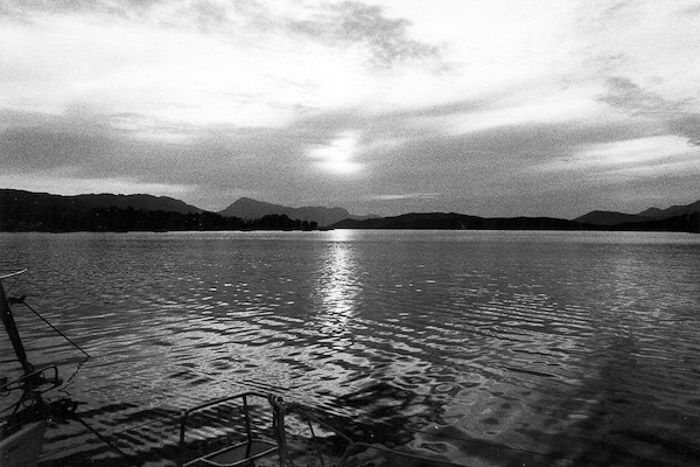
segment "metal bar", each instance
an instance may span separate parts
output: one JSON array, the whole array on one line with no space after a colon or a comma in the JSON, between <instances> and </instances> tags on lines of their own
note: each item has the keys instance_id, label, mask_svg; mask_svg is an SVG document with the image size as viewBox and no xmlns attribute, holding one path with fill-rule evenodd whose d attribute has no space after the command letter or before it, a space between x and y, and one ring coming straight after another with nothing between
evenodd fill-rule
<instances>
[{"instance_id":1,"label":"metal bar","mask_svg":"<svg viewBox=\"0 0 700 467\"><path fill-rule=\"evenodd\" d=\"M320 464L321 462L321 467L325 467L323 456L316 438L314 430L311 421L311 419L307 417L307 423L311 433L312 438L312 442L314 445L319 456Z\"/></svg>"},{"instance_id":2,"label":"metal bar","mask_svg":"<svg viewBox=\"0 0 700 467\"><path fill-rule=\"evenodd\" d=\"M243 394L243 410L245 419L245 426L248 442L252 442L252 434L250 422L250 418L247 401L247 396Z\"/></svg>"},{"instance_id":3,"label":"metal bar","mask_svg":"<svg viewBox=\"0 0 700 467\"><path fill-rule=\"evenodd\" d=\"M190 413L198 411L204 408L222 403L231 400L244 397L243 396L248 396L259 397L266 400L268 396L264 394L252 391L244 392L229 396L227 396L217 399L205 402L196 406L186 409L186 414L189 415Z\"/></svg>"},{"instance_id":4,"label":"metal bar","mask_svg":"<svg viewBox=\"0 0 700 467\"><path fill-rule=\"evenodd\" d=\"M286 467L287 463L287 460L289 460L289 464L293 466L292 460L288 458L287 453L285 423L285 407L281 398L270 397L269 400L273 409L273 428L279 451L279 467Z\"/></svg>"},{"instance_id":5,"label":"metal bar","mask_svg":"<svg viewBox=\"0 0 700 467\"><path fill-rule=\"evenodd\" d=\"M243 411L244 415L245 427L247 439L246 452L245 456L249 458L252 447L252 436L248 406L247 401L247 396L243 394Z\"/></svg>"},{"instance_id":6,"label":"metal bar","mask_svg":"<svg viewBox=\"0 0 700 467\"><path fill-rule=\"evenodd\" d=\"M0 317L9 337L16 355L22 367L25 374L30 374L35 369L28 360L24 346L19 333L2 284L0 281Z\"/></svg>"},{"instance_id":7,"label":"metal bar","mask_svg":"<svg viewBox=\"0 0 700 467\"><path fill-rule=\"evenodd\" d=\"M186 422L188 414L187 410L181 410L180 427L180 437L178 453L178 466L181 467L184 465L184 455Z\"/></svg>"}]
</instances>

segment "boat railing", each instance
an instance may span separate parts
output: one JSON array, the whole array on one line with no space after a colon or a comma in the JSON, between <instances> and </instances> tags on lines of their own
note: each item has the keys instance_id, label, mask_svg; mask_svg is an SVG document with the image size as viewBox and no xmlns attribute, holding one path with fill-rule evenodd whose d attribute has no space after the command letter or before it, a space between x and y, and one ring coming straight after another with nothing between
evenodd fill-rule
<instances>
[{"instance_id":1,"label":"boat railing","mask_svg":"<svg viewBox=\"0 0 700 467\"><path fill-rule=\"evenodd\" d=\"M353 444L353 440L348 436L337 428L326 422L316 415L317 410L303 404L297 403L287 403L278 398L275 402L281 404L281 409L279 409L281 423L278 426L279 433L277 437L283 443L280 447L280 466L294 465L287 444L289 436L286 425L289 417L296 414L306 426L310 435L309 439L316 453L316 457L319 462L321 467L325 467L324 451L321 447L320 437L314 428L314 424L320 429L325 430L343 442L346 446L340 453L347 449ZM329 457L330 453L326 451L326 457Z\"/></svg>"},{"instance_id":2,"label":"boat railing","mask_svg":"<svg viewBox=\"0 0 700 467\"><path fill-rule=\"evenodd\" d=\"M448 460L424 456L415 453L393 449L377 443L368 443L354 440L335 427L327 423L315 415L316 409L295 403L290 403L285 406L285 415L296 413L306 421L311 436L311 440L321 467L332 465L336 467L354 467L370 465L400 465L404 467L422 465L429 465L433 467L463 467ZM332 458L332 464L325 462L323 452L320 446L318 436L314 429L313 423L333 434L345 443L345 448L337 455ZM287 456L284 463L280 462L280 466L295 466L292 462L285 462L291 457ZM326 451L326 457L331 458Z\"/></svg>"},{"instance_id":3,"label":"boat railing","mask_svg":"<svg viewBox=\"0 0 700 467\"><path fill-rule=\"evenodd\" d=\"M276 455L279 467L295 467L299 465L313 465L343 467L352 467L362 465L371 465L364 462L371 459L372 465L429 465L437 467L459 467L446 459L427 457L411 452L394 449L375 443L357 442L335 427L322 419L317 409L302 404L284 401L281 397L253 392L245 392L207 402L182 411L180 426L179 466L184 467L203 465L217 467L253 466L253 460L268 456ZM241 400L245 435L243 440L188 461L184 460L188 422L194 414L236 400ZM251 397L268 400L272 410L272 433L266 438L258 437L252 427L251 413L249 409L249 401Z\"/></svg>"},{"instance_id":4,"label":"boat railing","mask_svg":"<svg viewBox=\"0 0 700 467\"><path fill-rule=\"evenodd\" d=\"M270 400L272 396L252 391L247 391L206 402L182 411L180 418L180 425L178 455L178 466L185 467L203 465L218 467L233 467L241 465L249 465L250 461L278 453L280 442L265 436L258 430L253 430L250 398ZM243 440L186 461L185 456L188 448L187 435L190 420L199 413L227 406L232 402L238 402L242 413L244 436ZM273 432L276 420L273 404Z\"/></svg>"}]
</instances>

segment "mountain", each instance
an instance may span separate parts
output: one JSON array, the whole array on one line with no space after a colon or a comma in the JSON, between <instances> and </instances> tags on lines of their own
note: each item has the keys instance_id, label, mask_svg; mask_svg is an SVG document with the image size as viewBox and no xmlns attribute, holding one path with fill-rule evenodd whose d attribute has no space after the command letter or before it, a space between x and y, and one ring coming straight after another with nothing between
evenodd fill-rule
<instances>
[{"instance_id":1,"label":"mountain","mask_svg":"<svg viewBox=\"0 0 700 467\"><path fill-rule=\"evenodd\" d=\"M691 212L693 213L683 214L677 216L641 222L636 222L621 224L610 227L611 230L630 231L662 231L685 232L700 233L700 212Z\"/></svg>"},{"instance_id":2,"label":"mountain","mask_svg":"<svg viewBox=\"0 0 700 467\"><path fill-rule=\"evenodd\" d=\"M123 195L107 194L86 194L67 196L33 192L11 189L0 189L0 205L7 206L9 202L14 205L16 209L40 209L48 207L61 208L82 211L98 208L105 208L114 207L120 209L131 208L135 210L177 212L183 214L204 212L203 210L176 199L164 196L159 197L146 194Z\"/></svg>"},{"instance_id":3,"label":"mountain","mask_svg":"<svg viewBox=\"0 0 700 467\"><path fill-rule=\"evenodd\" d=\"M593 211L572 220L576 222L586 223L599 226L612 226L617 225L668 219L674 217L696 213L700 213L700 200L687 205L675 205L665 209L661 209L654 207L649 208L636 214L629 214L611 211Z\"/></svg>"},{"instance_id":4,"label":"mountain","mask_svg":"<svg viewBox=\"0 0 700 467\"><path fill-rule=\"evenodd\" d=\"M639 213L637 215L659 220L694 213L700 213L700 200L687 205L675 205L665 209L660 209L653 207Z\"/></svg>"},{"instance_id":5,"label":"mountain","mask_svg":"<svg viewBox=\"0 0 700 467\"><path fill-rule=\"evenodd\" d=\"M487 218L454 213L413 213L390 217L368 217L352 216L344 208L305 207L293 208L261 202L247 198L240 199L219 214L205 211L172 198L147 195L117 195L109 194L65 196L0 188L0 231L121 231L176 230L313 230L320 225L326 227L356 229L542 230L608 230L700 232L700 201L683 206L675 206L665 209L650 208L638 214L629 214L607 211L595 211L573 220L542 217Z\"/></svg>"},{"instance_id":6,"label":"mountain","mask_svg":"<svg viewBox=\"0 0 700 467\"><path fill-rule=\"evenodd\" d=\"M77 226L84 222L89 213L98 210L127 210L149 212L168 212L182 215L191 214L203 214L202 210L178 200L167 197L158 197L150 195L132 195L94 194L70 196L66 196L9 189L0 189L0 230L75 230Z\"/></svg>"},{"instance_id":7,"label":"mountain","mask_svg":"<svg viewBox=\"0 0 700 467\"><path fill-rule=\"evenodd\" d=\"M205 211L192 205L187 204L180 200L165 196L155 196L144 194L125 195L103 194L84 194L73 197L78 201L83 203L90 208L105 208L114 207L120 209L124 209L131 208L135 210L176 212L181 214L196 213L201 213Z\"/></svg>"},{"instance_id":8,"label":"mountain","mask_svg":"<svg viewBox=\"0 0 700 467\"><path fill-rule=\"evenodd\" d=\"M358 220L347 219L333 225L330 227L341 229L410 229L465 230L591 230L593 226L563 219L550 218L546 217L485 218L454 213L411 213L398 216Z\"/></svg>"},{"instance_id":9,"label":"mountain","mask_svg":"<svg viewBox=\"0 0 700 467\"><path fill-rule=\"evenodd\" d=\"M576 222L591 224L601 226L610 226L625 223L642 222L650 220L652 218L642 215L641 213L636 215L623 213L612 211L603 211L597 210L588 213L573 220Z\"/></svg>"},{"instance_id":10,"label":"mountain","mask_svg":"<svg viewBox=\"0 0 700 467\"><path fill-rule=\"evenodd\" d=\"M345 219L366 219L373 216L359 216L351 215L346 209L338 207L333 208L319 207L305 207L295 208L259 201L250 198L244 197L239 199L225 209L217 213L226 217L237 217L249 220L254 219L258 219L266 215L285 215L292 219L296 219L309 222L316 222L319 226L324 227L338 222Z\"/></svg>"},{"instance_id":11,"label":"mountain","mask_svg":"<svg viewBox=\"0 0 700 467\"><path fill-rule=\"evenodd\" d=\"M414 229L457 230L603 230L630 231L667 231L700 233L700 213L697 212L663 219L629 222L607 226L588 224L562 219L543 217L485 218L454 213L414 213L391 217L377 218L362 220L346 219L330 227L340 229Z\"/></svg>"},{"instance_id":12,"label":"mountain","mask_svg":"<svg viewBox=\"0 0 700 467\"><path fill-rule=\"evenodd\" d=\"M42 231L59 232L82 231L149 231L184 230L188 231L201 230L209 231L222 230L313 230L317 224L291 219L284 215L267 215L255 220L245 221L236 217L224 217L214 213L205 211L172 198L147 195L113 195L109 194L65 196L6 189L0 189L0 231Z\"/></svg>"}]
</instances>

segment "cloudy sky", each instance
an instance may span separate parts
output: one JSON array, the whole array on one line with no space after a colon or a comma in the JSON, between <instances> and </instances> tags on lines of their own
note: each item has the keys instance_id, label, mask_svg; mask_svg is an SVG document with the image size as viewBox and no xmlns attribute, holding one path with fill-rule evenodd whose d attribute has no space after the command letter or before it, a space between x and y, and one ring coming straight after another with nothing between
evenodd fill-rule
<instances>
[{"instance_id":1,"label":"cloudy sky","mask_svg":"<svg viewBox=\"0 0 700 467\"><path fill-rule=\"evenodd\" d=\"M597 207L633 212L649 207L689 203L700 198L700 1L450 0L315 1L311 0L0 0L0 187L68 194L93 192L146 193L176 197L206 209L220 210L241 196L294 206L309 205L343 206L355 213L397 214L412 211L449 211L490 216L525 214L573 218Z\"/></svg>"}]
</instances>

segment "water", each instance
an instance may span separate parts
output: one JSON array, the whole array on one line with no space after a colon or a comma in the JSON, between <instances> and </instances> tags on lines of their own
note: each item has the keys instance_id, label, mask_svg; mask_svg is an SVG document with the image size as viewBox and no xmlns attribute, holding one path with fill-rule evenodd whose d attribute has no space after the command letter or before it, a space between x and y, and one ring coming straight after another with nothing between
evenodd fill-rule
<instances>
[{"instance_id":1,"label":"water","mask_svg":"<svg viewBox=\"0 0 700 467\"><path fill-rule=\"evenodd\" d=\"M76 234L0 234L0 271L30 268L11 292L28 294L28 302L93 356L69 382L66 391L80 402L87 421L143 465L171 465L179 410L244 388L284 394L286 398L318 406L344 424L354 437L438 456L466 465L698 465L700 452L700 236L662 233L334 231L328 232L272 232ZM120 459L101 441L73 422L52 425L43 456L44 465L120 464ZM15 311L33 362L58 364L65 379L75 371L81 356L23 308ZM12 349L3 335L2 361Z\"/></svg>"}]
</instances>

